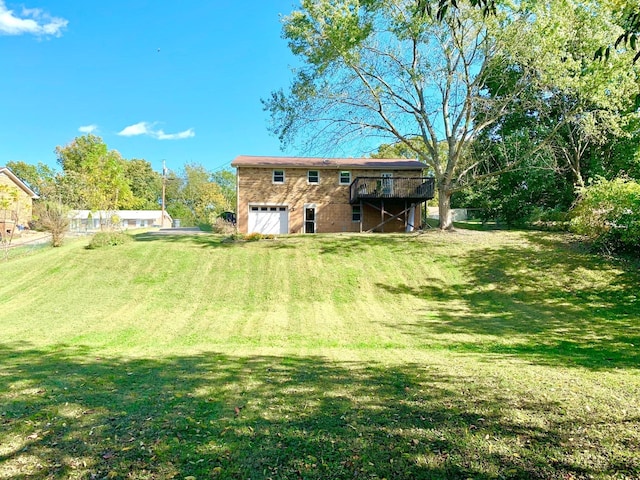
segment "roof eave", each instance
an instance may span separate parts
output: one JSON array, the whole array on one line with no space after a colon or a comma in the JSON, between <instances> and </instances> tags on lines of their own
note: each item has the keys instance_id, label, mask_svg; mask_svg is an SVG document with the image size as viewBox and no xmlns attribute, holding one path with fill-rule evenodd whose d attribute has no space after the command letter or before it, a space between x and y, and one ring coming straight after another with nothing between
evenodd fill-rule
<instances>
[{"instance_id":1,"label":"roof eave","mask_svg":"<svg viewBox=\"0 0 640 480\"><path fill-rule=\"evenodd\" d=\"M0 173L5 173L13 182L33 199L36 200L40 198L34 191L30 188L21 180L7 167L0 167Z\"/></svg>"}]
</instances>

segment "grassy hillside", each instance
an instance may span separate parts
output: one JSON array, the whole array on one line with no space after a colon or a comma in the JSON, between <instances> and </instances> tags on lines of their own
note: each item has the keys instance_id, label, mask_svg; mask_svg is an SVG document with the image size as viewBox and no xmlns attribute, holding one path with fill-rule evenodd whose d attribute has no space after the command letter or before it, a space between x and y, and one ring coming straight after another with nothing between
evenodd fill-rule
<instances>
[{"instance_id":1,"label":"grassy hillside","mask_svg":"<svg viewBox=\"0 0 640 480\"><path fill-rule=\"evenodd\" d=\"M172 237L141 235L128 245L87 251L82 240L3 263L0 303L0 478L525 478L640 478L640 275L637 268L590 256L564 236L526 232L429 232L419 236L369 235L298 236L244 243L225 243L220 236Z\"/></svg>"}]
</instances>

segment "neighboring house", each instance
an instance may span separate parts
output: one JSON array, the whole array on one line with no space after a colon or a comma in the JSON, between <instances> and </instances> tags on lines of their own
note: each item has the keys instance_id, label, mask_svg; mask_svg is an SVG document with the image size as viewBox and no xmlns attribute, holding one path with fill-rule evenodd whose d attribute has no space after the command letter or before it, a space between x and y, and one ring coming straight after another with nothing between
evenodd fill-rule
<instances>
[{"instance_id":1,"label":"neighboring house","mask_svg":"<svg viewBox=\"0 0 640 480\"><path fill-rule=\"evenodd\" d=\"M130 229L152 227L166 227L171 226L172 222L171 216L165 211L164 214L164 222L162 222L163 210L128 210L106 211L75 210L70 213L71 217L70 224L70 231L75 232L92 232L100 230L101 226L114 227L124 229Z\"/></svg>"},{"instance_id":2,"label":"neighboring house","mask_svg":"<svg viewBox=\"0 0 640 480\"><path fill-rule=\"evenodd\" d=\"M315 158L239 156L231 164L237 171L237 226L240 233L258 232L268 234L346 232L361 232L365 231L394 232L410 231L420 226L421 210L424 202L434 196L434 178L423 176L424 164L415 160L393 159Z\"/></svg>"},{"instance_id":3,"label":"neighboring house","mask_svg":"<svg viewBox=\"0 0 640 480\"><path fill-rule=\"evenodd\" d=\"M32 220L33 204L33 200L39 198L34 192L7 167L0 167L0 235L11 234L16 226L27 225Z\"/></svg>"}]
</instances>

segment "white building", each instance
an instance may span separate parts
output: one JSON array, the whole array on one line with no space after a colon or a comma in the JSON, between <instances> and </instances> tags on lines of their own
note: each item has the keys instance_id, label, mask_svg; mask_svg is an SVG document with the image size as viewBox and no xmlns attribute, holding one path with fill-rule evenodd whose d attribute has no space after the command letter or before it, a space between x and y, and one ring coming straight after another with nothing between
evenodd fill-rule
<instances>
[{"instance_id":1,"label":"white building","mask_svg":"<svg viewBox=\"0 0 640 480\"><path fill-rule=\"evenodd\" d=\"M162 210L127 210L105 211L75 210L70 213L71 218L70 225L70 231L75 232L91 232L100 230L102 226L113 228L128 229L160 227L170 227L172 224L172 217L165 211L163 220L162 215Z\"/></svg>"}]
</instances>

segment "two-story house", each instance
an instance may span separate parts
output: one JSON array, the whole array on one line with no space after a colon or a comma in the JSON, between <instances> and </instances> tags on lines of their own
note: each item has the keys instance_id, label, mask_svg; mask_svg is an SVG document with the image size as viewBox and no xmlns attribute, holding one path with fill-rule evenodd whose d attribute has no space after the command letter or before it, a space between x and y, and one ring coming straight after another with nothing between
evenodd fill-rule
<instances>
[{"instance_id":1,"label":"two-story house","mask_svg":"<svg viewBox=\"0 0 640 480\"><path fill-rule=\"evenodd\" d=\"M399 232L410 231L420 225L421 210L425 201L434 197L434 179L423 175L425 166L420 161L403 159L272 157L249 156L239 156L230 164L237 169L237 225L240 233L258 232L268 234L346 232L376 231L381 232Z\"/></svg>"}]
</instances>

